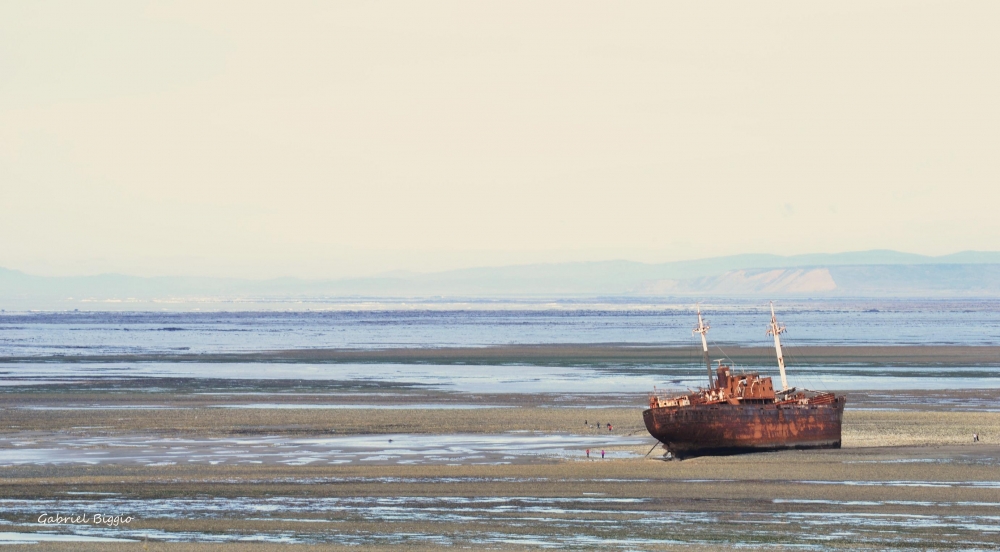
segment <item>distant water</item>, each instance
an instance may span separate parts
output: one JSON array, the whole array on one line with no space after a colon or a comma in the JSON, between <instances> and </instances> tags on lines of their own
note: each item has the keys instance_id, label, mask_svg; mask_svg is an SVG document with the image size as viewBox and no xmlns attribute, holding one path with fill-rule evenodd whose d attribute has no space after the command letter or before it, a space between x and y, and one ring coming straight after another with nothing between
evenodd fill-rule
<instances>
[{"instance_id":1,"label":"distant water","mask_svg":"<svg viewBox=\"0 0 1000 552\"><path fill-rule=\"evenodd\" d=\"M580 365L576 366L400 364L231 363L169 362L115 363L69 363L55 362L0 364L0 386L34 385L52 383L70 383L76 380L122 380L128 378L195 378L263 380L293 380L321 382L376 383L424 389L473 393L570 393L645 393L655 387L675 389L696 388L705 384L705 366L693 355L694 362L682 365ZM877 367L842 365L812 366L804 367L789 365L788 376L791 385L816 390L872 390L895 389L926 390L1000 388L1000 375L995 367ZM746 369L777 377L778 371L772 357L749 366L737 365L737 370ZM220 407L226 402L220 398Z\"/></svg>"},{"instance_id":2,"label":"distant water","mask_svg":"<svg viewBox=\"0 0 1000 552\"><path fill-rule=\"evenodd\" d=\"M511 309L495 303L465 305L463 310L451 310L439 304L366 304L364 310L341 310L293 312L96 312L0 313L0 356L117 354L122 353L210 353L312 348L440 347L554 343L607 343L691 345L695 316L690 303L564 303L516 305ZM1000 345L1000 301L886 301L784 302L778 305L778 319L789 327L785 339L792 345L827 344L937 344ZM764 333L770 316L765 304L733 302L703 303L712 342L747 346L770 344Z\"/></svg>"},{"instance_id":3,"label":"distant water","mask_svg":"<svg viewBox=\"0 0 1000 552\"><path fill-rule=\"evenodd\" d=\"M69 312L0 314L0 356L15 356L242 352L312 348L361 348L486 346L512 344L566 344L611 343L692 346L691 363L676 366L631 364L619 366L460 366L421 364L289 364L184 362L96 363L27 362L0 364L0 387L67 382L79 379L136 377L333 380L347 382L380 382L476 393L641 392L655 385L679 388L702 385L703 370L691 330L697 320L688 303L522 304L479 304L456 310L437 304L388 304L366 305L364 309L293 312ZM1000 375L994 367L864 367L845 362L838 366L794 366L794 347L804 345L929 344L1000 345L1000 301L938 301L820 302L798 301L778 304L778 319L788 326L786 358L790 360L789 378L792 384L817 389L924 389L1000 387ZM710 338L715 345L771 346L772 342L764 333L771 314L765 305L733 301L702 304L711 327ZM774 358L766 357L740 367L775 375Z\"/></svg>"}]
</instances>

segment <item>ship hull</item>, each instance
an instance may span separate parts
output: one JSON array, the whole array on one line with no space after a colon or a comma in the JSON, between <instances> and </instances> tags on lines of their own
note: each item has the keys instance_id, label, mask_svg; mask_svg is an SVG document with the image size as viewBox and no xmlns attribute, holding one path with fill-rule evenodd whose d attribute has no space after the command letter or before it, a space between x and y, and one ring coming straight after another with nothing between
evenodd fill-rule
<instances>
[{"instance_id":1,"label":"ship hull","mask_svg":"<svg viewBox=\"0 0 1000 552\"><path fill-rule=\"evenodd\" d=\"M692 405L680 408L651 408L643 412L644 421L649 433L660 441L676 457L730 454L787 449L840 448L842 422L845 397L839 397L830 404L809 405L741 404Z\"/></svg>"}]
</instances>

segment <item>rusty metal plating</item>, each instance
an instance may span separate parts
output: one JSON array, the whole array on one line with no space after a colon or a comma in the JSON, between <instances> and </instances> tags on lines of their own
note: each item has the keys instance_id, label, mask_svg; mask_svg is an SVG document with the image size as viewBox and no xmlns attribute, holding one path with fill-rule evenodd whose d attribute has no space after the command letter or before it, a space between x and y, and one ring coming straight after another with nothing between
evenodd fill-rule
<instances>
[{"instance_id":1,"label":"rusty metal plating","mask_svg":"<svg viewBox=\"0 0 1000 552\"><path fill-rule=\"evenodd\" d=\"M787 386L779 336L786 329L777 323L772 304L772 316L768 334L774 336L776 353L782 377L782 389L775 390L770 377L762 377L757 373L734 373L733 368L719 362L714 380L709 387L690 394L664 398L655 392L651 394L649 408L642 413L648 432L660 441L676 457L747 452L796 448L840 448L842 420L846 397L827 392L797 391ZM708 327L702 323L699 309L699 332L704 341Z\"/></svg>"}]
</instances>

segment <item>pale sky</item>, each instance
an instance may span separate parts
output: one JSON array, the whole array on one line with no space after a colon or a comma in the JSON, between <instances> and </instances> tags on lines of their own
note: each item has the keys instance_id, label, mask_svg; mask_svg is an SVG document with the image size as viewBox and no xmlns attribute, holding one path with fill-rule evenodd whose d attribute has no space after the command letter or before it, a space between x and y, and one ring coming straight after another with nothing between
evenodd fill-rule
<instances>
[{"instance_id":1,"label":"pale sky","mask_svg":"<svg viewBox=\"0 0 1000 552\"><path fill-rule=\"evenodd\" d=\"M51 275L98 273L335 277L398 269L425 271L471 266L557 261L620 259L657 262L742 253L798 254L883 248L928 254L1000 249L1000 2L824 2L485 2L198 2L184 3L7 1L0 4L0 266Z\"/></svg>"}]
</instances>

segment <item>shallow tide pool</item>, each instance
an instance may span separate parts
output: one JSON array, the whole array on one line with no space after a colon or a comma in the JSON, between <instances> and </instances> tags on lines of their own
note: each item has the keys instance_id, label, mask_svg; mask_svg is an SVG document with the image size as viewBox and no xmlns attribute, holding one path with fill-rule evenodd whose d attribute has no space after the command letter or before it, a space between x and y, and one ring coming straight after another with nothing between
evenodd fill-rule
<instances>
[{"instance_id":1,"label":"shallow tide pool","mask_svg":"<svg viewBox=\"0 0 1000 552\"><path fill-rule=\"evenodd\" d=\"M150 436L86 437L43 435L3 436L0 441L0 466L22 465L101 464L180 465L199 464L274 464L297 465L362 464L497 464L566 458L585 459L585 449L592 449L592 459L600 459L600 450L648 444L649 438L608 435L593 436L532 432L512 432L501 434L412 434L332 436L309 438L266 437L252 438L166 438ZM629 450L606 450L607 459L639 456Z\"/></svg>"}]
</instances>

